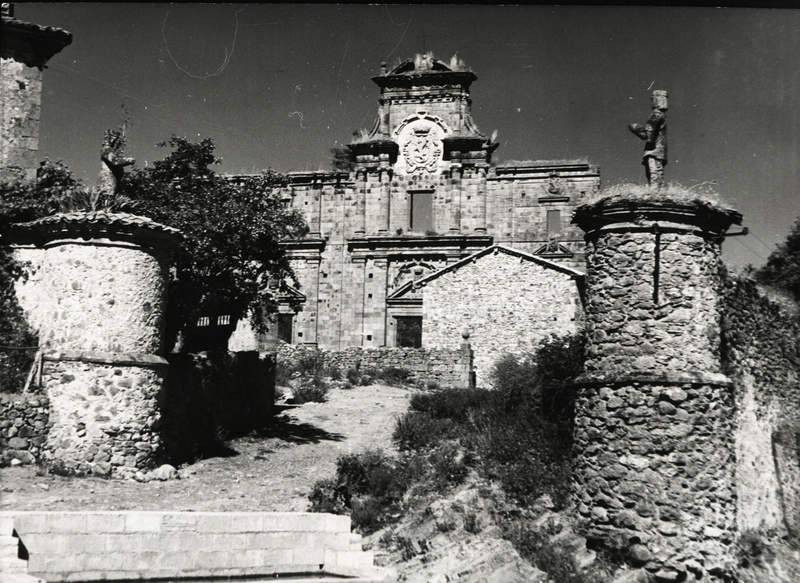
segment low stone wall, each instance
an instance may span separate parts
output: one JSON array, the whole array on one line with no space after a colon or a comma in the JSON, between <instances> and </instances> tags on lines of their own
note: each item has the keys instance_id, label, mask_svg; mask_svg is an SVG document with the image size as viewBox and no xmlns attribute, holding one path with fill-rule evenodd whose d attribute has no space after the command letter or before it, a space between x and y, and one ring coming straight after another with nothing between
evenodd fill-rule
<instances>
[{"instance_id":1,"label":"low stone wall","mask_svg":"<svg viewBox=\"0 0 800 583\"><path fill-rule=\"evenodd\" d=\"M738 513L738 527L740 531L780 528L800 535L800 483L796 478L800 470L800 317L796 303L775 301L753 281L743 277L730 277L725 282L723 301L723 367L735 385Z\"/></svg>"},{"instance_id":2,"label":"low stone wall","mask_svg":"<svg viewBox=\"0 0 800 583\"><path fill-rule=\"evenodd\" d=\"M473 365L473 353L468 344L462 344L462 348L452 349L401 348L386 348L364 349L360 347L349 347L339 351L318 350L327 366L335 366L344 372L351 368L363 370L368 368L375 369L382 369L390 367L401 368L409 371L411 381L420 381L424 383L435 382L441 387L451 387L462 388L474 386ZM279 364L293 361L309 351L316 351L316 348L280 343L277 356Z\"/></svg>"},{"instance_id":3,"label":"low stone wall","mask_svg":"<svg viewBox=\"0 0 800 583\"><path fill-rule=\"evenodd\" d=\"M9 465L16 459L23 464L34 463L39 460L48 429L49 415L49 402L44 394L0 394L0 466Z\"/></svg>"},{"instance_id":4,"label":"low stone wall","mask_svg":"<svg viewBox=\"0 0 800 583\"><path fill-rule=\"evenodd\" d=\"M220 438L241 434L266 425L271 417L275 391L275 358L273 354L253 352L224 353L174 354L167 356L170 364L164 391L161 397L161 406L164 411L164 423L162 429L165 456L172 464L187 461L220 446Z\"/></svg>"}]
</instances>

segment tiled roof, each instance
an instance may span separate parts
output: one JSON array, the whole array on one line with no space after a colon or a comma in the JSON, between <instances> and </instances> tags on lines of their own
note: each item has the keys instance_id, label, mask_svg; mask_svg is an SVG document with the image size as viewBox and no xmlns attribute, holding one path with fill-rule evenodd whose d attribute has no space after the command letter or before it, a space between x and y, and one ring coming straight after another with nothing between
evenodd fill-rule
<instances>
[{"instance_id":1,"label":"tiled roof","mask_svg":"<svg viewBox=\"0 0 800 583\"><path fill-rule=\"evenodd\" d=\"M55 214L32 221L13 225L10 230L13 239L34 241L46 238L52 239L54 235L62 235L66 237L88 237L106 234L123 235L138 235L143 237L175 242L183 237L178 229L164 225L146 217L124 212L92 211L94 212L75 212Z\"/></svg>"}]
</instances>

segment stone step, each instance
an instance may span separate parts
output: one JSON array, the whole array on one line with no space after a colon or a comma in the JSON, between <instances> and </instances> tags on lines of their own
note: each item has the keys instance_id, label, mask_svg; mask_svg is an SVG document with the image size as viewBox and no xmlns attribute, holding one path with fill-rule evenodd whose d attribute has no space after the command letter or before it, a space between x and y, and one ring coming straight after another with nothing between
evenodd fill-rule
<instances>
[{"instance_id":1,"label":"stone step","mask_svg":"<svg viewBox=\"0 0 800 583\"><path fill-rule=\"evenodd\" d=\"M21 559L15 558L14 559L0 558L0 573L27 573L27 561Z\"/></svg>"},{"instance_id":2,"label":"stone step","mask_svg":"<svg viewBox=\"0 0 800 583\"><path fill-rule=\"evenodd\" d=\"M28 574L22 573L7 573L0 571L0 583L46 583L44 580Z\"/></svg>"},{"instance_id":3,"label":"stone step","mask_svg":"<svg viewBox=\"0 0 800 583\"><path fill-rule=\"evenodd\" d=\"M255 580L304 574L300 580L320 581L323 573L326 579L352 581L381 581L384 577L384 569L375 568L373 552L363 550L362 535L350 532L350 517L307 513L213 513L135 512L30 512L17 514L8 530L19 532L19 538L0 537L0 555L10 568L53 582L72 580L176 579L190 577L196 580L219 578ZM17 544L21 542L31 555L28 561L17 561Z\"/></svg>"},{"instance_id":4,"label":"stone step","mask_svg":"<svg viewBox=\"0 0 800 583\"><path fill-rule=\"evenodd\" d=\"M10 537L13 532L13 526L14 522L13 515L5 513L0 513L0 537Z\"/></svg>"}]
</instances>

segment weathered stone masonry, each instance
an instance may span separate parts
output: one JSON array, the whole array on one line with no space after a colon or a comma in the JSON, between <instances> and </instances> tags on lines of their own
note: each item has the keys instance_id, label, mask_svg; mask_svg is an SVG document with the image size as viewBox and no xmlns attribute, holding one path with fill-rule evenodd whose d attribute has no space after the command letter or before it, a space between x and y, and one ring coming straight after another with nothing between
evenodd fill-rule
<instances>
[{"instance_id":1,"label":"weathered stone masonry","mask_svg":"<svg viewBox=\"0 0 800 583\"><path fill-rule=\"evenodd\" d=\"M49 415L49 404L47 398L40 394L0 394L0 466L7 465L16 459L20 463L27 464L34 463L40 456L47 435Z\"/></svg>"},{"instance_id":2,"label":"weathered stone masonry","mask_svg":"<svg viewBox=\"0 0 800 583\"><path fill-rule=\"evenodd\" d=\"M154 464L162 448L159 430L161 411L158 399L166 372L162 341L167 272L167 256L178 235L176 230L130 214L97 212L62 214L15 226L14 239L42 248L40 293L30 297L48 300L25 308L39 314L38 323L43 361L42 384L50 403L50 426L43 460L74 473L125 474Z\"/></svg>"},{"instance_id":3,"label":"weathered stone masonry","mask_svg":"<svg viewBox=\"0 0 800 583\"><path fill-rule=\"evenodd\" d=\"M443 348L457 348L462 332L469 330L471 346L475 352L476 382L478 386L489 386L493 364L505 353L520 355L535 350L539 343L552 334L569 335L576 331L582 316L582 308L579 290L583 279L582 273L536 256L501 246L492 246L446 268L418 280L414 285L423 288L423 346L435 346Z\"/></svg>"},{"instance_id":4,"label":"weathered stone masonry","mask_svg":"<svg viewBox=\"0 0 800 583\"><path fill-rule=\"evenodd\" d=\"M599 170L586 160L541 160L494 164L491 157L498 144L480 132L472 119L470 85L478 78L456 58L448 64L421 54L373 78L380 91L377 120L372 130L363 132L348 146L352 169L346 172L291 172L282 194L287 204L302 211L311 229L306 239L284 243L300 285L282 298L281 313L293 320L290 337L281 339L335 351L350 346L369 348L397 346L399 318L423 318L422 291L411 289L410 283L494 244L502 244L576 268L581 268L583 243L579 230L568 222L576 203L599 188Z\"/></svg>"},{"instance_id":5,"label":"weathered stone masonry","mask_svg":"<svg viewBox=\"0 0 800 583\"><path fill-rule=\"evenodd\" d=\"M800 319L796 304L775 301L752 281L742 277L731 277L725 279L723 322L723 364L725 373L735 382L736 436L737 524L740 532L756 530L776 530L781 533L800 534L800 404Z\"/></svg>"},{"instance_id":6,"label":"weathered stone masonry","mask_svg":"<svg viewBox=\"0 0 800 583\"><path fill-rule=\"evenodd\" d=\"M326 366L337 367L344 372L350 369L366 370L371 369L375 371L391 367L405 369L410 373L409 380L426 383L433 382L443 388L447 387L462 388L474 387L473 363L474 355L467 338L462 338L461 347L454 349L429 349L393 348L363 349L359 347L350 347L340 351L317 350ZM291 362L303 353L317 349L281 343L278 348L277 358L279 364L283 362Z\"/></svg>"},{"instance_id":7,"label":"weathered stone masonry","mask_svg":"<svg viewBox=\"0 0 800 583\"><path fill-rule=\"evenodd\" d=\"M629 560L655 574L657 580L678 581L692 573L721 575L731 570L731 547L736 531L736 499L733 389L728 378L721 374L720 346L721 288L719 265L721 235L742 215L696 203L635 200L621 203L602 202L578 208L574 220L587 234L586 315L587 346L586 373L578 385L575 419L575 503L587 536L605 545L625 549Z\"/></svg>"},{"instance_id":8,"label":"weathered stone masonry","mask_svg":"<svg viewBox=\"0 0 800 583\"><path fill-rule=\"evenodd\" d=\"M56 28L40 26L14 18L13 7L4 3L0 45L0 135L0 179L17 178L34 178L38 160L39 125L42 87L42 72L47 61L71 43L72 37L69 32Z\"/></svg>"}]
</instances>

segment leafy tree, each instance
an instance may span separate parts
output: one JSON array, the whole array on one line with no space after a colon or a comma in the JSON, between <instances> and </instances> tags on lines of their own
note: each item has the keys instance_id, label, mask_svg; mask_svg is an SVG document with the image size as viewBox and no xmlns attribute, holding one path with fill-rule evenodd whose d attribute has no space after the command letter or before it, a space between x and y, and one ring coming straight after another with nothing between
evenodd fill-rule
<instances>
[{"instance_id":1,"label":"leafy tree","mask_svg":"<svg viewBox=\"0 0 800 583\"><path fill-rule=\"evenodd\" d=\"M0 183L0 226L3 230L11 223L28 221L62 211L70 206L70 201L86 189L82 183L72 175L68 167L61 161L52 162L47 159L40 163L35 181L8 181Z\"/></svg>"},{"instance_id":2,"label":"leafy tree","mask_svg":"<svg viewBox=\"0 0 800 583\"><path fill-rule=\"evenodd\" d=\"M765 265L756 272L756 278L762 282L789 291L800 302L800 217L795 222L786 240L774 251L770 254Z\"/></svg>"},{"instance_id":3,"label":"leafy tree","mask_svg":"<svg viewBox=\"0 0 800 583\"><path fill-rule=\"evenodd\" d=\"M137 213L181 230L185 237L175 257L175 266L170 284L167 328L169 338L175 338L179 330L187 330L200 314L223 310L235 319L251 311L257 329L263 325L265 314L275 308L272 282L295 278L279 241L302 237L308 230L300 212L286 207L277 188L281 183L281 177L272 171L232 181L215 173L212 167L221 161L214 156L215 146L209 138L196 143L174 136L169 141L158 145L173 148L165 158L143 169L136 169L127 175L122 185L123 193L135 201Z\"/></svg>"}]
</instances>

